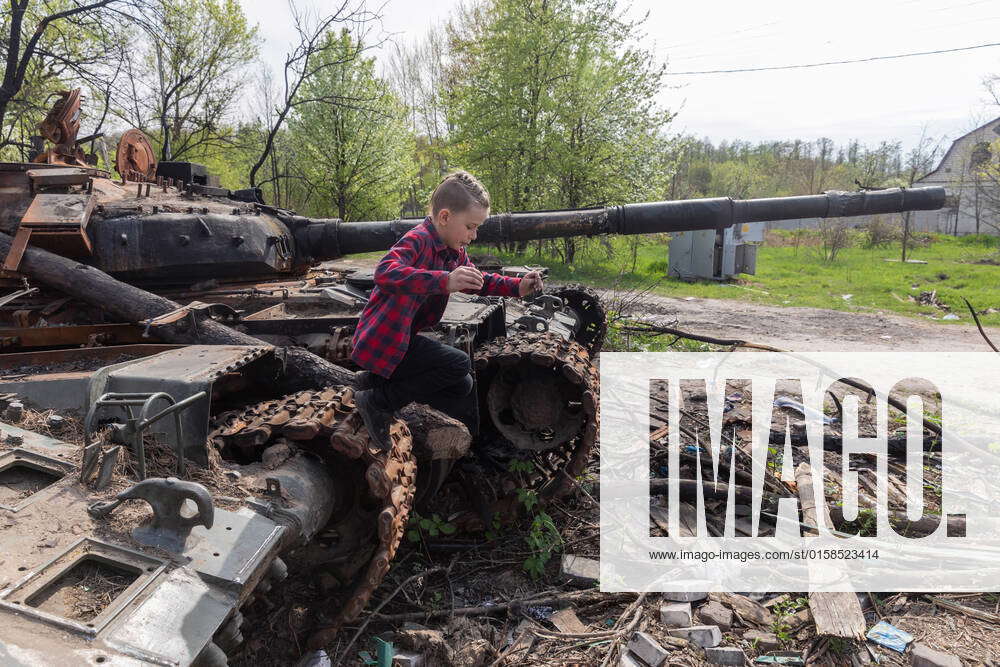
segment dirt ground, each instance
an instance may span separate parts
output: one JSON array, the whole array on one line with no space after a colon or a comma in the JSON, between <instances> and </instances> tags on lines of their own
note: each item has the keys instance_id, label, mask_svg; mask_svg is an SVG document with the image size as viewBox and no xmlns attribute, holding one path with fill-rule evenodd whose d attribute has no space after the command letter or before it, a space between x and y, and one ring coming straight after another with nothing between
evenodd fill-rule
<instances>
[{"instance_id":1,"label":"dirt ground","mask_svg":"<svg viewBox=\"0 0 1000 667\"><path fill-rule=\"evenodd\" d=\"M676 327L690 332L723 338L736 338L798 352L855 350L860 342L869 350L959 351L989 351L988 347L973 324L940 324L886 312L860 313L817 308L762 305L735 300L673 297L647 294L621 314L666 325L676 319ZM343 258L329 265L373 271L377 259ZM987 335L1000 346L1000 328L986 327ZM594 289L607 302L614 299L614 293L608 289ZM557 285L556 281L548 281L548 285Z\"/></svg>"},{"instance_id":2,"label":"dirt ground","mask_svg":"<svg viewBox=\"0 0 1000 667\"><path fill-rule=\"evenodd\" d=\"M954 324L943 325L890 313L856 313L818 308L770 306L723 299L682 298L653 295L646 295L624 314L665 325L676 319L676 327L688 332L723 338L741 339L797 352L855 350L860 342L869 350L962 351L990 351L974 325ZM1000 344L1000 328L985 328L994 343ZM603 299L612 298L611 290L597 290Z\"/></svg>"}]
</instances>

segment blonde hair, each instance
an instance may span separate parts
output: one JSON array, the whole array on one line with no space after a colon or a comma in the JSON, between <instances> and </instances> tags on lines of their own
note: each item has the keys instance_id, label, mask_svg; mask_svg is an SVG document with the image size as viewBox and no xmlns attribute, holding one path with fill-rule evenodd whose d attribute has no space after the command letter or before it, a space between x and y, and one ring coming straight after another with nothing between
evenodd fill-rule
<instances>
[{"instance_id":1,"label":"blonde hair","mask_svg":"<svg viewBox=\"0 0 1000 667\"><path fill-rule=\"evenodd\" d=\"M454 213L459 213L474 205L480 206L486 209L490 209L490 198L488 192L479 180L471 174L463 170L460 170L447 175L434 190L430 198L431 215L437 215L442 209L448 209Z\"/></svg>"}]
</instances>

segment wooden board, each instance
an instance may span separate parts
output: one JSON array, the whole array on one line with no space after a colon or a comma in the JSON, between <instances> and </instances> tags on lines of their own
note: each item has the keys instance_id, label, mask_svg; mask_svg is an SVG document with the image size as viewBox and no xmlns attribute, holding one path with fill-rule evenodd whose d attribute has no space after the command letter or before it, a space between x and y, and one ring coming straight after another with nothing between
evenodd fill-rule
<instances>
[{"instance_id":1,"label":"wooden board","mask_svg":"<svg viewBox=\"0 0 1000 667\"><path fill-rule=\"evenodd\" d=\"M817 635L826 635L863 641L866 629L866 623L861 606L856 594L852 592L816 592L809 595L809 606L816 628ZM822 515L826 526L832 530L833 524L825 503L816 504L811 466L803 461L795 470L795 478L803 514L802 522L811 526L818 526L818 516ZM818 531L806 529L805 534L817 535Z\"/></svg>"}]
</instances>

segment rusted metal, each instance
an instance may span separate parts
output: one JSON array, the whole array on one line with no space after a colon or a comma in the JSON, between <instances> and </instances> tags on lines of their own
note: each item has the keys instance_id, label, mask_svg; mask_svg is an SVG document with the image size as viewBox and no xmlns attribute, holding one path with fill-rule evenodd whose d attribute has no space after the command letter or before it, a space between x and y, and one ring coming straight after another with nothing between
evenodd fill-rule
<instances>
[{"instance_id":1,"label":"rusted metal","mask_svg":"<svg viewBox=\"0 0 1000 667\"><path fill-rule=\"evenodd\" d=\"M146 342L142 337L142 328L132 324L106 324L102 325L71 325L32 327L0 327L0 339L17 339L16 348L21 349L73 346L80 347L86 345L93 336L101 336L105 345L122 345ZM0 357L1 362L6 357Z\"/></svg>"},{"instance_id":2,"label":"rusted metal","mask_svg":"<svg viewBox=\"0 0 1000 667\"><path fill-rule=\"evenodd\" d=\"M43 136L54 144L52 148L36 156L33 162L57 164L88 166L83 151L79 148L77 137L80 127L81 103L81 90L78 88L58 93L59 97L39 127Z\"/></svg>"},{"instance_id":3,"label":"rusted metal","mask_svg":"<svg viewBox=\"0 0 1000 667\"><path fill-rule=\"evenodd\" d=\"M35 245L69 257L76 257L90 254L92 247L85 230L96 205L96 196L84 194L36 194L22 218L12 246L3 263L3 273L9 275L17 272L26 247L30 241Z\"/></svg>"},{"instance_id":4,"label":"rusted metal","mask_svg":"<svg viewBox=\"0 0 1000 667\"><path fill-rule=\"evenodd\" d=\"M4 260L2 271L5 276L15 275L19 266L32 231L30 228L19 228L14 237L13 242Z\"/></svg>"},{"instance_id":5,"label":"rusted metal","mask_svg":"<svg viewBox=\"0 0 1000 667\"><path fill-rule=\"evenodd\" d=\"M339 544L326 553L330 561L368 551L365 546L374 541L375 547L366 563L356 563L348 574L355 580L332 624L319 630L310 641L310 645L322 645L328 642L342 625L357 618L386 574L402 539L413 500L416 481L416 467L409 430L403 422L396 420L390 429L391 449L384 453L372 444L355 409L352 388L332 387L320 392L303 392L216 416L210 438L219 449L232 448L246 452L264 449L270 443L288 439L318 454L338 469L346 471L354 468L365 472L361 487L377 503L375 511L365 511L372 501L358 497L358 505L342 513L330 528L341 536Z\"/></svg>"},{"instance_id":6,"label":"rusted metal","mask_svg":"<svg viewBox=\"0 0 1000 667\"><path fill-rule=\"evenodd\" d=\"M50 350L38 352L14 352L0 355L0 375L7 375L6 371L24 372L22 371L44 372L47 367L53 366L58 367L68 363L86 364L93 361L102 361L109 365L124 358L132 359L149 356L165 351L184 346L163 344L131 344L109 347L102 347L82 349ZM6 336L4 332L10 330L0 330L0 337ZM64 327L53 327L53 329L60 329Z\"/></svg>"},{"instance_id":7,"label":"rusted metal","mask_svg":"<svg viewBox=\"0 0 1000 667\"><path fill-rule=\"evenodd\" d=\"M124 133L117 146L115 161L116 170L124 180L143 181L151 181L155 179L157 162L154 152L147 137L139 129L131 128Z\"/></svg>"}]
</instances>

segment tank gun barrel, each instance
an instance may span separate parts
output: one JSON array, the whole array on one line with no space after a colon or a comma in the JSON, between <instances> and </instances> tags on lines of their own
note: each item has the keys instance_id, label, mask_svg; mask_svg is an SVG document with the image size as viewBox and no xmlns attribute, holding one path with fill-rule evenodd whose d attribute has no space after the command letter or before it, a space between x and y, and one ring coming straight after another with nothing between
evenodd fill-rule
<instances>
[{"instance_id":1,"label":"tank gun barrel","mask_svg":"<svg viewBox=\"0 0 1000 667\"><path fill-rule=\"evenodd\" d=\"M603 234L643 234L724 228L745 223L796 219L859 216L921 210L936 210L944 206L945 192L942 187L924 187L846 192L833 191L816 195L738 200L729 197L627 204L620 206L583 209L494 214L479 228L477 243L496 243ZM421 221L417 220L342 223L334 220L301 220L306 223L298 227L297 245L318 260L334 259L343 255L387 249L404 233Z\"/></svg>"}]
</instances>

